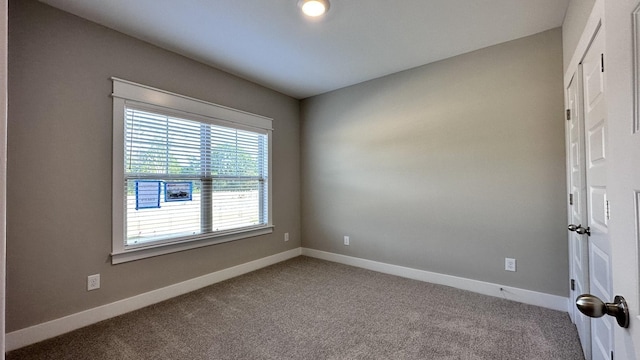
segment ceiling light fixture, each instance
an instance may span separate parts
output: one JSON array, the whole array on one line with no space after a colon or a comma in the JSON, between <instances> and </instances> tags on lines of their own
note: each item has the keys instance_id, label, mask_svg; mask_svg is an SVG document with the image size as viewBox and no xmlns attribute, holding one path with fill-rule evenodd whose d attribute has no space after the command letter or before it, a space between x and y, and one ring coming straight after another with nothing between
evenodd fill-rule
<instances>
[{"instance_id":1,"label":"ceiling light fixture","mask_svg":"<svg viewBox=\"0 0 640 360\"><path fill-rule=\"evenodd\" d=\"M322 15L326 13L329 9L330 3L329 5L329 0L299 0L298 5L302 10L305 15L312 17L317 17Z\"/></svg>"}]
</instances>

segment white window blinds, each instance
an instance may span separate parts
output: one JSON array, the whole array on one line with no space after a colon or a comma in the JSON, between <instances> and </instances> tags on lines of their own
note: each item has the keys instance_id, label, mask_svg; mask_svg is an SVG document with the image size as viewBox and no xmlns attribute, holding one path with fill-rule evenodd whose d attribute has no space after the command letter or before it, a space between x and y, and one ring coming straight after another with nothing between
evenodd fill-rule
<instances>
[{"instance_id":1,"label":"white window blinds","mask_svg":"<svg viewBox=\"0 0 640 360\"><path fill-rule=\"evenodd\" d=\"M272 142L272 119L266 117L113 77L113 109L112 248L111 259L114 264L268 234L274 232L271 214L272 183L269 179Z\"/></svg>"},{"instance_id":2,"label":"white window blinds","mask_svg":"<svg viewBox=\"0 0 640 360\"><path fill-rule=\"evenodd\" d=\"M124 159L126 218L126 245L131 246L170 241L261 226L268 224L268 136L260 130L253 131L201 121L197 115L190 119L157 109L127 104L125 108L125 146Z\"/></svg>"}]
</instances>

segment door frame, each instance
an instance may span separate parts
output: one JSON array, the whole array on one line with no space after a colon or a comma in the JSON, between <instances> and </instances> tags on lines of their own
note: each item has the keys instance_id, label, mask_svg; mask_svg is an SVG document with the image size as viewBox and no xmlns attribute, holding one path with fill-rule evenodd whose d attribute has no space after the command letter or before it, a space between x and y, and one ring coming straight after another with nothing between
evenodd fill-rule
<instances>
[{"instance_id":1,"label":"door frame","mask_svg":"<svg viewBox=\"0 0 640 360\"><path fill-rule=\"evenodd\" d=\"M594 7L579 41L575 51L571 59L568 67L564 75L564 84L565 108L569 100L567 97L567 90L574 77L581 76L580 69L580 65L598 31L603 31L604 4L602 0L596 0ZM573 322L573 315L577 311L574 300L570 297L567 306L567 311L571 316ZM570 263L570 268L569 275L573 277L571 263L572 249L569 247ZM569 170L567 167L567 194L569 194L569 186L570 182L569 175ZM570 210L569 205L567 211L568 221L570 218ZM569 145L567 142L568 134L565 134L565 141L567 148ZM569 234L567 236L568 247L571 246ZM567 158L566 164L569 165L569 159ZM565 123L565 131L567 131L567 127Z\"/></svg>"},{"instance_id":2,"label":"door frame","mask_svg":"<svg viewBox=\"0 0 640 360\"><path fill-rule=\"evenodd\" d=\"M586 188L586 147L585 134L584 103L582 73L582 67L580 64L573 74L568 86L565 90L565 107L567 114L565 123L566 173L568 198L567 199L567 213L568 223L576 224L580 222L586 226L588 212ZM570 286L568 311L571 320L578 328L578 334L589 338L580 340L586 360L591 359L592 353L591 325L590 321L584 323L584 334L580 334L579 321L578 317L582 317L582 321L589 320L573 305L573 300L580 294L590 292L589 243L589 237L585 235L579 235L574 232L568 232L569 258L569 280ZM579 195L573 192L573 162L571 135L573 121L578 121L579 132L578 137L579 153L578 160L580 168L579 175L580 184ZM576 257L576 242L582 242L582 264L583 274L577 274L575 261ZM581 213L582 220L577 222L572 218L577 206L581 207L577 211ZM576 99L571 98L570 89L575 85ZM571 100L577 100L575 105L571 106ZM582 286L574 287L574 282Z\"/></svg>"},{"instance_id":3,"label":"door frame","mask_svg":"<svg viewBox=\"0 0 640 360\"><path fill-rule=\"evenodd\" d=\"M594 7L579 41L575 51L569 63L569 65L564 75L564 85L565 107L568 102L567 95L567 90L574 76L580 76L580 64L590 46L593 39L598 32L604 30L602 26L604 13L603 8L603 0L596 0ZM574 301L570 298L567 305L567 310L569 314L573 314L576 310ZM570 181L567 177L567 194L569 193L569 187ZM569 207L567 211L567 216L569 216L571 210ZM570 239L567 235L568 246L570 246ZM568 134L565 134L565 144L567 139ZM572 256L572 251L570 248L569 255ZM569 159L567 159L566 164L569 165ZM569 169L567 169L567 176L569 175ZM570 276L572 276L571 270L570 268ZM565 132L567 128L565 123Z\"/></svg>"},{"instance_id":4,"label":"door frame","mask_svg":"<svg viewBox=\"0 0 640 360\"><path fill-rule=\"evenodd\" d=\"M605 36L605 30L603 25L604 19L604 0L596 0L591 13L564 75L564 101L566 110L569 102L568 95L568 89L572 81L578 81L578 91L582 92L581 75L581 64L596 36L600 31L600 36ZM581 316L575 305L575 297L581 294L576 294L571 289L567 306L567 310L573 323L576 324L575 316ZM565 123L566 164L567 184L567 195L570 191L570 175L569 142L568 125ZM569 281L575 277L573 260L574 260L571 236L568 232L567 239L567 245L569 248ZM571 221L571 207L567 198L567 220ZM591 348L582 350L586 356L592 356ZM592 335L590 330L588 342L592 348ZM582 132L585 132L584 123L585 118L581 118L582 124ZM580 116L584 116L584 109L579 108ZM586 149L582 148L582 155L586 157ZM586 166L585 159L581 159L583 166ZM577 106L579 107L583 105L583 101ZM588 216L588 211L583 216ZM583 181L586 181L586 177L583 177ZM588 201L585 197L582 201ZM590 272L589 267L586 271Z\"/></svg>"}]
</instances>

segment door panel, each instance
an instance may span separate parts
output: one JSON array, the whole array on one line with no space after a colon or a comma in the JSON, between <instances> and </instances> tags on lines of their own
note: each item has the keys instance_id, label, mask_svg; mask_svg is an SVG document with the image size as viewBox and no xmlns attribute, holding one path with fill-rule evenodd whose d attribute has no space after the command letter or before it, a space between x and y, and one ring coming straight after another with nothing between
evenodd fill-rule
<instances>
[{"instance_id":1,"label":"door panel","mask_svg":"<svg viewBox=\"0 0 640 360\"><path fill-rule=\"evenodd\" d=\"M607 279L610 277L610 264L608 255L595 246L591 246L590 261L595 276L591 278L591 283L592 291L602 293L605 299L612 298L610 291L608 288L609 284Z\"/></svg>"},{"instance_id":2,"label":"door panel","mask_svg":"<svg viewBox=\"0 0 640 360\"><path fill-rule=\"evenodd\" d=\"M587 112L589 112L595 107L596 107L603 96L604 92L604 84L600 60L596 59L590 59L591 64L587 64L583 62L584 70L585 97L588 101L586 102L587 108ZM596 55L600 57L600 54Z\"/></svg>"},{"instance_id":3,"label":"door panel","mask_svg":"<svg viewBox=\"0 0 640 360\"><path fill-rule=\"evenodd\" d=\"M605 155L605 134L604 121L597 123L589 132L588 139L589 143L589 166L592 167L597 166L602 162L606 160Z\"/></svg>"},{"instance_id":4,"label":"door panel","mask_svg":"<svg viewBox=\"0 0 640 360\"><path fill-rule=\"evenodd\" d=\"M592 328L593 334L593 355L592 359L597 360L595 359L601 360L605 359L610 360L610 352L612 348L612 322L608 321L598 322L594 323Z\"/></svg>"},{"instance_id":5,"label":"door panel","mask_svg":"<svg viewBox=\"0 0 640 360\"><path fill-rule=\"evenodd\" d=\"M606 208L605 209L606 199L606 188L601 186L592 186L590 189L590 225L593 230L607 231Z\"/></svg>"}]
</instances>

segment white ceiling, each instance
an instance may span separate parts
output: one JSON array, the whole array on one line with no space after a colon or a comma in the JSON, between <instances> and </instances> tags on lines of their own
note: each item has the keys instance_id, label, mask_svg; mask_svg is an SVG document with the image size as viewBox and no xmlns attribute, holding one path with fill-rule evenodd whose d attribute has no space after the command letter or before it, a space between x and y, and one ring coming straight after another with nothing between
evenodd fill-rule
<instances>
[{"instance_id":1,"label":"white ceiling","mask_svg":"<svg viewBox=\"0 0 640 360\"><path fill-rule=\"evenodd\" d=\"M216 67L297 98L304 98L507 41L561 26L569 0L332 0L329 12L319 21L311 21L300 13L295 0L40 0L45 3L140 39Z\"/></svg>"}]
</instances>

